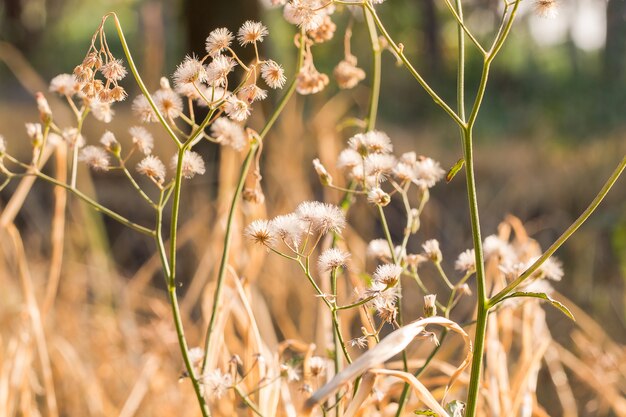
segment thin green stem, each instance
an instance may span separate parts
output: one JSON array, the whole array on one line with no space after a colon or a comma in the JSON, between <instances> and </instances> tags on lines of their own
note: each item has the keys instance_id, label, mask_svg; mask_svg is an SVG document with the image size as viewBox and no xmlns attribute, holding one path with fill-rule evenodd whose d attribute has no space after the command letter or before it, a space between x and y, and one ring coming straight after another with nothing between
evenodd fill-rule
<instances>
[{"instance_id":1,"label":"thin green stem","mask_svg":"<svg viewBox=\"0 0 626 417\"><path fill-rule=\"evenodd\" d=\"M229 210L221 260L213 300L213 304L210 318L205 337L204 348L205 353L201 369L204 373L207 363L207 358L216 322L218 307L221 300L221 296L230 249L233 222L237 204L243 190L244 185L251 163L254 158L260 143L256 142L251 145L247 154L240 172L238 183L233 196ZM259 134L259 141L263 140L282 112L289 100L295 92L297 84L297 78L303 63L305 43L302 40L299 50L295 73L289 86L272 114ZM301 37L305 33L301 32Z\"/></svg>"},{"instance_id":2,"label":"thin green stem","mask_svg":"<svg viewBox=\"0 0 626 417\"><path fill-rule=\"evenodd\" d=\"M463 36L463 31L474 44L483 56L487 56L487 53L480 43L471 32L464 22L461 4L459 0L455 0L455 4L456 8L451 4L450 0L445 0L446 5L456 20L459 31L462 34L459 36Z\"/></svg>"},{"instance_id":3,"label":"thin green stem","mask_svg":"<svg viewBox=\"0 0 626 417\"><path fill-rule=\"evenodd\" d=\"M411 64L404 54L402 47L398 46L391 37L378 17L374 8L369 2L365 2L362 6L369 12L379 30L388 42L390 48L392 48L407 69L434 101L438 105L461 127L465 126L464 122L430 86Z\"/></svg>"},{"instance_id":4,"label":"thin green stem","mask_svg":"<svg viewBox=\"0 0 626 417\"><path fill-rule=\"evenodd\" d=\"M377 34L375 23L371 14L366 12L364 8L364 13L369 36L372 53L371 76L371 89L369 101L367 123L367 131L374 130L376 122L380 94L381 76L381 49Z\"/></svg>"},{"instance_id":5,"label":"thin green stem","mask_svg":"<svg viewBox=\"0 0 626 417\"><path fill-rule=\"evenodd\" d=\"M618 165L597 195L582 214L578 218L540 257L526 271L497 294L490 299L488 304L488 308L494 307L504 298L513 291L534 273L549 257L553 255L560 246L568 240L571 236L591 215L596 209L616 182L626 167L626 155Z\"/></svg>"},{"instance_id":6,"label":"thin green stem","mask_svg":"<svg viewBox=\"0 0 626 417\"><path fill-rule=\"evenodd\" d=\"M103 21L110 16L112 17L125 55L127 59L130 70L134 77L142 93L146 98L160 123L165 129L168 134L179 147L181 143L177 136L167 122L154 102L139 73L133 59L120 23L116 13L112 12L103 17Z\"/></svg>"},{"instance_id":7,"label":"thin green stem","mask_svg":"<svg viewBox=\"0 0 626 417\"><path fill-rule=\"evenodd\" d=\"M255 414L260 417L263 417L263 415L255 404L250 400L247 397L237 386L232 387L236 393L242 400L245 405Z\"/></svg>"}]
</instances>

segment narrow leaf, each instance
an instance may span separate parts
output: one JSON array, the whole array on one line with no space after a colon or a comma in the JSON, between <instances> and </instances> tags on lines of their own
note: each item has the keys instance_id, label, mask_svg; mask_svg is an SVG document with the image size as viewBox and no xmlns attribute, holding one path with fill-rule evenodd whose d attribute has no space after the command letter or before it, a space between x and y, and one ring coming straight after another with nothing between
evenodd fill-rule
<instances>
[{"instance_id":1,"label":"narrow leaf","mask_svg":"<svg viewBox=\"0 0 626 417\"><path fill-rule=\"evenodd\" d=\"M506 299L514 298L529 297L542 299L547 301L555 307L572 320L576 321L575 317L571 312L565 305L549 296L545 293L525 292L515 292L503 298L501 301L503 301Z\"/></svg>"},{"instance_id":2,"label":"narrow leaf","mask_svg":"<svg viewBox=\"0 0 626 417\"><path fill-rule=\"evenodd\" d=\"M449 183L463 167L465 162L464 158L460 158L455 164L453 167L451 167L446 176L446 182Z\"/></svg>"}]
</instances>

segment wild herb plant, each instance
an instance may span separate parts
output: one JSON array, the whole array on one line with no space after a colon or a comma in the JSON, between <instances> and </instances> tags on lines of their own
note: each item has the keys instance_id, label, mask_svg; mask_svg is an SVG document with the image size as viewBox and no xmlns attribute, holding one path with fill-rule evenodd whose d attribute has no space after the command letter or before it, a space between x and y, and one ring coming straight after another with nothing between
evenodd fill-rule
<instances>
[{"instance_id":1,"label":"wild herb plant","mask_svg":"<svg viewBox=\"0 0 626 417\"><path fill-rule=\"evenodd\" d=\"M522 0L504 1L500 4L501 20L489 38L479 39L465 23L461 0L444 0L457 27L457 101L453 106L442 99L404 53L404 45L395 39L377 13L377 7L394 7L379 0L272 0L273 5L283 7L284 18L298 28L294 37L295 73L286 77L281 65L261 55L260 45L269 34L264 24L247 20L235 34L225 27L209 32L204 56L187 55L170 79L163 77L157 90L151 93L141 79L116 14L107 14L94 34L83 62L70 74L58 75L50 83L50 91L63 97L76 118L74 127L60 128L43 94L36 95L41 121L25 126L33 146L32 159L26 163L10 155L4 138L0 140L1 169L5 178L2 186L22 177L34 177L65 189L101 213L154 240L161 262L186 378L192 385L203 417L218 415L220 399L229 391L250 412L260 416L279 415L403 415L413 391L423 408L409 410L424 415L457 416L495 415L496 407L485 393L481 404L480 390L485 388L485 344L488 328L522 304L527 317L542 315L530 298L547 300L570 317L569 309L550 297L551 288L545 279L560 280L564 274L553 254L595 210L626 166L624 158L584 213L543 253L514 218L508 218L498 233L482 239L474 171L473 132L487 88L491 66L510 35ZM350 48L352 25L364 24L369 32L371 54L369 102L366 115L356 115L359 132L349 137L335 164L346 178L336 180L318 158L312 164L322 184L344 194L338 205L315 201L302 202L290 213L253 221L244 229L247 237L272 253L295 263L323 306L332 346L326 357L314 356L312 346L303 341L284 341L279 352L258 351L252 364L235 357L225 366L219 362L221 340L216 333L224 302L224 286L229 273L230 248L240 199L261 205L264 201L260 163L264 140L294 93L305 95L321 92L331 80L315 68L314 46L332 38L337 28L331 17L339 12L354 13L344 31L344 56L332 73L341 89L353 88L367 77ZM178 233L182 190L186 180L205 173L204 159L194 148L204 140L228 146L244 154L239 177L232 195L210 314L201 347L190 348L184 330L177 294ZM447 172L434 160L411 151L395 157L390 137L376 128L381 76L381 55L387 50L459 128L463 157ZM461 253L455 263L458 279L444 270L438 241L426 238L421 253L408 253L408 242L420 232L420 218L429 201L430 189L443 179L450 182L461 169L465 174L473 248ZM128 130L133 145L127 151L108 130L97 145L87 143L80 132L91 116L107 123L114 119L113 105L128 96L120 82L128 75L122 60L111 53L104 28L108 21L113 21L130 71L142 92L131 105L140 123L158 123L177 150L168 165L152 154L155 138L140 124ZM76 187L79 161L98 171L121 171L142 200L153 210L153 220L147 225L137 223L87 196ZM378 264L362 281L350 280L346 270L354 254L343 235L347 213L356 199L364 199L373 207L384 234L369 243L366 255ZM461 359L438 390L426 387L419 379L451 332L461 336ZM245 125L256 102L268 97L265 86L282 94L261 129ZM42 170L54 148L69 149L69 181L59 181ZM386 409L378 409L373 399L377 381L393 376L405 382L400 394L389 399ZM407 220L399 241L393 241L385 208L396 198ZM477 54L483 62L481 78L473 93L467 94L465 71L466 53ZM431 353L417 366L411 366L407 347L416 337L435 341ZM421 275L420 265L431 262L448 293L434 295ZM463 296L475 301L475 320L460 325L453 309ZM361 322L362 334L347 334L341 315L356 311ZM423 317L404 317L402 303L423 303ZM555 12L555 0L537 0L536 12L548 17ZM403 299L403 286L414 285L423 293L423 301ZM300 364L281 360L287 348L304 354ZM254 59L245 63L234 50L238 47L254 49ZM401 354L401 370L388 369L380 364ZM440 341L426 326L443 326ZM523 409L525 398L522 394L510 406ZM288 385L301 377L303 382L295 392ZM447 395L456 380L455 391L456 400L448 400ZM352 289L340 294L338 280ZM149 184L136 180L137 173L150 179ZM199 106L207 110L201 120L196 115ZM170 231L162 230L168 212ZM489 336L498 340L499 324ZM258 374L252 387L248 382L252 374Z\"/></svg>"}]
</instances>

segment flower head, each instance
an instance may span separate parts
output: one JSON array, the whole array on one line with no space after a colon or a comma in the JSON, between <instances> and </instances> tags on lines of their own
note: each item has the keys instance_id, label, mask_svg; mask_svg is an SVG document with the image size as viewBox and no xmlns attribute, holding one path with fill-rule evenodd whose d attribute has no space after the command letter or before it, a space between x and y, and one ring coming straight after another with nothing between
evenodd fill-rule
<instances>
[{"instance_id":1,"label":"flower head","mask_svg":"<svg viewBox=\"0 0 626 417\"><path fill-rule=\"evenodd\" d=\"M140 161L136 167L137 172L150 178L158 184L163 184L165 177L165 166L161 160L157 157L152 155L147 155L144 159Z\"/></svg>"},{"instance_id":2,"label":"flower head","mask_svg":"<svg viewBox=\"0 0 626 417\"><path fill-rule=\"evenodd\" d=\"M72 74L61 74L56 76L50 81L49 91L57 93L61 95L72 96L80 91L81 87L75 76Z\"/></svg>"},{"instance_id":3,"label":"flower head","mask_svg":"<svg viewBox=\"0 0 626 417\"><path fill-rule=\"evenodd\" d=\"M126 76L127 72L120 59L115 59L117 60L112 60L100 67L100 71L107 80L118 81L122 80Z\"/></svg>"},{"instance_id":4,"label":"flower head","mask_svg":"<svg viewBox=\"0 0 626 417\"><path fill-rule=\"evenodd\" d=\"M227 75L233 70L237 63L231 58L227 56L223 55L219 55L214 57L214 58L211 62L207 67L207 83L212 84L222 85L225 83Z\"/></svg>"},{"instance_id":5,"label":"flower head","mask_svg":"<svg viewBox=\"0 0 626 417\"><path fill-rule=\"evenodd\" d=\"M215 56L219 54L224 50L229 47L233 39L232 33L226 28L219 28L212 31L207 38L205 42L205 46L207 53L211 56Z\"/></svg>"},{"instance_id":6,"label":"flower head","mask_svg":"<svg viewBox=\"0 0 626 417\"><path fill-rule=\"evenodd\" d=\"M274 89L283 87L286 81L286 78L284 74L284 70L281 65L272 60L266 60L261 65L261 76L265 82L269 87Z\"/></svg>"},{"instance_id":7,"label":"flower head","mask_svg":"<svg viewBox=\"0 0 626 417\"><path fill-rule=\"evenodd\" d=\"M250 225L249 224L246 228L244 232L246 237L247 237L255 243L267 246L272 246L274 243L276 238L271 227L269 221L264 219L254 220Z\"/></svg>"},{"instance_id":8,"label":"flower head","mask_svg":"<svg viewBox=\"0 0 626 417\"><path fill-rule=\"evenodd\" d=\"M472 272L476 270L475 254L474 249L468 249L461 253L458 257L455 263L455 269L467 273Z\"/></svg>"},{"instance_id":9,"label":"flower head","mask_svg":"<svg viewBox=\"0 0 626 417\"><path fill-rule=\"evenodd\" d=\"M248 20L241 27L238 32L237 38L239 42L242 46L253 43L258 42L262 42L264 37L268 35L268 30L264 25L259 22Z\"/></svg>"},{"instance_id":10,"label":"flower head","mask_svg":"<svg viewBox=\"0 0 626 417\"><path fill-rule=\"evenodd\" d=\"M540 17L549 18L553 18L557 16L558 12L558 5L556 0L536 0L535 5L535 10Z\"/></svg>"},{"instance_id":11,"label":"flower head","mask_svg":"<svg viewBox=\"0 0 626 417\"><path fill-rule=\"evenodd\" d=\"M345 266L347 260L350 254L337 248L330 248L321 253L318 260L319 269L322 271L327 271L341 267Z\"/></svg>"},{"instance_id":12,"label":"flower head","mask_svg":"<svg viewBox=\"0 0 626 417\"><path fill-rule=\"evenodd\" d=\"M446 172L441 167L439 163L428 157L419 157L415 167L416 173L416 178L414 181L417 186L424 188L432 188L438 181L442 179Z\"/></svg>"},{"instance_id":13,"label":"flower head","mask_svg":"<svg viewBox=\"0 0 626 417\"><path fill-rule=\"evenodd\" d=\"M395 286L398 281L398 279L403 270L401 266L393 264L382 264L384 265L379 265L374 273L373 278L376 283L382 284L386 287L391 287Z\"/></svg>"},{"instance_id":14,"label":"flower head","mask_svg":"<svg viewBox=\"0 0 626 417\"><path fill-rule=\"evenodd\" d=\"M97 100L91 100L90 107L91 113L96 119L105 123L110 123L115 113L111 106L111 102L104 102Z\"/></svg>"},{"instance_id":15,"label":"flower head","mask_svg":"<svg viewBox=\"0 0 626 417\"><path fill-rule=\"evenodd\" d=\"M188 179L192 178L197 174L201 175L205 173L205 165L203 160L201 156L197 153L193 151L187 150L183 153L182 165L182 173L183 177ZM172 169L176 169L178 162L178 158L176 154L172 159Z\"/></svg>"},{"instance_id":16,"label":"flower head","mask_svg":"<svg viewBox=\"0 0 626 417\"><path fill-rule=\"evenodd\" d=\"M423 243L422 247L426 256L431 260L436 263L441 262L442 258L442 254L439 246L439 242L435 239L430 239Z\"/></svg>"},{"instance_id":17,"label":"flower head","mask_svg":"<svg viewBox=\"0 0 626 417\"><path fill-rule=\"evenodd\" d=\"M247 138L242 126L225 117L219 117L211 126L211 131L214 138L221 144L228 146L230 146L236 150L241 150L247 144Z\"/></svg>"},{"instance_id":18,"label":"flower head","mask_svg":"<svg viewBox=\"0 0 626 417\"><path fill-rule=\"evenodd\" d=\"M304 222L309 224L311 230L319 232L323 234L329 232L339 233L344 227L346 222L344 213L336 206L315 201L310 202L304 202L299 205L294 213Z\"/></svg>"},{"instance_id":19,"label":"flower head","mask_svg":"<svg viewBox=\"0 0 626 417\"><path fill-rule=\"evenodd\" d=\"M154 145L154 141L153 137L149 131L143 127L139 126L134 126L129 129L129 133L131 134L132 140L134 144L140 152L146 155L151 154Z\"/></svg>"},{"instance_id":20,"label":"flower head","mask_svg":"<svg viewBox=\"0 0 626 417\"><path fill-rule=\"evenodd\" d=\"M211 371L201 377L201 382L205 387L209 396L213 397L218 399L222 397L228 389L232 387L233 383L232 376L227 373L223 373L218 369Z\"/></svg>"},{"instance_id":21,"label":"flower head","mask_svg":"<svg viewBox=\"0 0 626 417\"><path fill-rule=\"evenodd\" d=\"M354 56L350 56L340 62L334 69L333 74L340 89L350 89L355 87L358 83L364 79L366 75L364 70L356 66L356 59Z\"/></svg>"},{"instance_id":22,"label":"flower head","mask_svg":"<svg viewBox=\"0 0 626 417\"><path fill-rule=\"evenodd\" d=\"M160 113L167 119L174 119L178 117L182 113L183 107L182 99L173 90L169 89L160 89L154 94L153 99Z\"/></svg>"},{"instance_id":23,"label":"flower head","mask_svg":"<svg viewBox=\"0 0 626 417\"><path fill-rule=\"evenodd\" d=\"M381 154L389 154L393 149L390 138L386 133L379 131L371 131L366 133L360 133L355 135L348 140L349 147L362 155L366 155L370 153Z\"/></svg>"},{"instance_id":24,"label":"flower head","mask_svg":"<svg viewBox=\"0 0 626 417\"><path fill-rule=\"evenodd\" d=\"M106 131L102 136L100 140L100 142L105 148L107 150L110 152L115 153L119 152L120 149L120 145L115 136L112 132L108 131Z\"/></svg>"},{"instance_id":25,"label":"flower head","mask_svg":"<svg viewBox=\"0 0 626 417\"><path fill-rule=\"evenodd\" d=\"M228 117L236 121L243 121L247 119L251 113L251 109L248 103L234 96L228 98L224 107L224 110Z\"/></svg>"},{"instance_id":26,"label":"flower head","mask_svg":"<svg viewBox=\"0 0 626 417\"><path fill-rule=\"evenodd\" d=\"M157 117L150 104L147 98L143 95L139 95L133 100L132 109L142 122L154 122L158 121Z\"/></svg>"},{"instance_id":27,"label":"flower head","mask_svg":"<svg viewBox=\"0 0 626 417\"><path fill-rule=\"evenodd\" d=\"M207 74L206 70L200 61L194 56L186 56L182 63L178 65L176 70L173 75L174 85L179 88L185 85L197 82L201 83L207 81Z\"/></svg>"},{"instance_id":28,"label":"flower head","mask_svg":"<svg viewBox=\"0 0 626 417\"><path fill-rule=\"evenodd\" d=\"M102 171L106 171L109 167L110 163L108 154L103 148L94 146L85 146L81 151L79 155L79 160L85 163L95 170Z\"/></svg>"},{"instance_id":29,"label":"flower head","mask_svg":"<svg viewBox=\"0 0 626 417\"><path fill-rule=\"evenodd\" d=\"M270 225L273 233L292 249L297 250L300 244L303 235L306 230L306 224L294 213L289 213L291 214L277 216L271 221Z\"/></svg>"}]
</instances>

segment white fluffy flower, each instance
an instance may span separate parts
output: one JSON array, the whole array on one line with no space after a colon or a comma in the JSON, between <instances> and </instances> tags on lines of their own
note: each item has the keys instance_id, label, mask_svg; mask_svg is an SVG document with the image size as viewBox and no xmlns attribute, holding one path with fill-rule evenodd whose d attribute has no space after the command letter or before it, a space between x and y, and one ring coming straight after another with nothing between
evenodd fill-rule
<instances>
[{"instance_id":1,"label":"white fluffy flower","mask_svg":"<svg viewBox=\"0 0 626 417\"><path fill-rule=\"evenodd\" d=\"M322 271L327 271L341 267L345 266L347 260L350 254L337 248L330 248L322 252L318 260L319 269Z\"/></svg>"},{"instance_id":2,"label":"white fluffy flower","mask_svg":"<svg viewBox=\"0 0 626 417\"><path fill-rule=\"evenodd\" d=\"M224 28L219 28L212 31L207 38L205 43L205 47L208 54L212 56L215 56L219 54L224 50L229 47L233 39L233 35L228 29Z\"/></svg>"},{"instance_id":3,"label":"white fluffy flower","mask_svg":"<svg viewBox=\"0 0 626 417\"><path fill-rule=\"evenodd\" d=\"M264 37L268 35L268 30L264 25L259 22L248 20L241 27L238 32L237 38L242 46L253 43L258 42L262 42Z\"/></svg>"},{"instance_id":4,"label":"white fluffy flower","mask_svg":"<svg viewBox=\"0 0 626 417\"><path fill-rule=\"evenodd\" d=\"M152 179L159 184L163 183L165 176L165 166L161 160L157 156L149 155L139 162L136 168L137 172L143 175L145 175Z\"/></svg>"},{"instance_id":5,"label":"white fluffy flower","mask_svg":"<svg viewBox=\"0 0 626 417\"><path fill-rule=\"evenodd\" d=\"M79 155L79 160L85 163L95 170L106 171L109 167L110 163L109 156L103 148L94 146L85 146L81 151Z\"/></svg>"},{"instance_id":6,"label":"white fluffy flower","mask_svg":"<svg viewBox=\"0 0 626 417\"><path fill-rule=\"evenodd\" d=\"M153 137L148 130L143 127L139 126L134 126L129 129L129 133L131 134L132 140L135 145L139 151L145 155L151 155L154 144L154 141Z\"/></svg>"},{"instance_id":7,"label":"white fluffy flower","mask_svg":"<svg viewBox=\"0 0 626 417\"><path fill-rule=\"evenodd\" d=\"M183 153L182 166L182 176L188 179L192 178L197 174L201 175L205 173L205 165L203 160L201 156L197 153L193 151L187 150ZM172 164L171 162L172 169L177 170L178 158L176 154L172 159Z\"/></svg>"},{"instance_id":8,"label":"white fluffy flower","mask_svg":"<svg viewBox=\"0 0 626 417\"><path fill-rule=\"evenodd\" d=\"M286 78L284 74L284 70L281 65L272 60L267 60L261 64L261 76L265 82L269 87L274 89L283 87L286 81Z\"/></svg>"},{"instance_id":9,"label":"white fluffy flower","mask_svg":"<svg viewBox=\"0 0 626 417\"><path fill-rule=\"evenodd\" d=\"M310 225L311 230L322 233L333 232L338 233L342 230L346 223L344 213L336 206L315 201L310 202L304 202L299 205L294 213L304 222Z\"/></svg>"},{"instance_id":10,"label":"white fluffy flower","mask_svg":"<svg viewBox=\"0 0 626 417\"><path fill-rule=\"evenodd\" d=\"M467 249L459 255L455 263L455 269L466 273L471 272L476 270L475 253L474 249Z\"/></svg>"}]
</instances>

